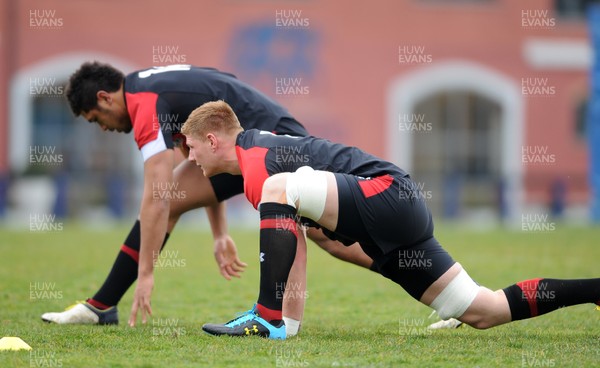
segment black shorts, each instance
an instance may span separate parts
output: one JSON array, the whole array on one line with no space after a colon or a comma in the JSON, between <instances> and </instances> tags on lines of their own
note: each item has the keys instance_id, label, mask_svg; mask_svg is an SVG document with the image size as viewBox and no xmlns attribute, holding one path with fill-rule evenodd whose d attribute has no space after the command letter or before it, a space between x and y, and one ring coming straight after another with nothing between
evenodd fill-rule
<instances>
[{"instance_id":1,"label":"black shorts","mask_svg":"<svg viewBox=\"0 0 600 368\"><path fill-rule=\"evenodd\" d=\"M217 199L220 202L224 201L236 195L240 194L244 192L243 185L243 177L240 175L233 175L224 173L226 174L220 174L210 177L209 178Z\"/></svg>"},{"instance_id":2,"label":"black shorts","mask_svg":"<svg viewBox=\"0 0 600 368\"><path fill-rule=\"evenodd\" d=\"M419 189L409 177L393 177L389 175L368 179L346 174L335 174L338 186L339 206L338 225L334 233L358 241L363 249L374 261L375 268L384 276L399 284L412 296L418 300L429 286L451 267L455 262L447 252L442 248L433 235L434 228L431 214Z\"/></svg>"},{"instance_id":3,"label":"black shorts","mask_svg":"<svg viewBox=\"0 0 600 368\"><path fill-rule=\"evenodd\" d=\"M216 195L217 200L220 202L224 201L236 195L243 193L243 177L240 175L220 174L209 178ZM291 118L282 118L275 128L273 133L278 134L285 134L295 136L308 136L308 133L302 124L296 120Z\"/></svg>"}]
</instances>

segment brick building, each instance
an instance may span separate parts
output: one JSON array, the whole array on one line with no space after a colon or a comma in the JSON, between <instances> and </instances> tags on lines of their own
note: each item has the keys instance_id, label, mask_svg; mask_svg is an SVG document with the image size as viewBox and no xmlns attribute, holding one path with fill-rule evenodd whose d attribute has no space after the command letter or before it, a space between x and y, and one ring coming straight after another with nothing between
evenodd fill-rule
<instances>
[{"instance_id":1,"label":"brick building","mask_svg":"<svg viewBox=\"0 0 600 368\"><path fill-rule=\"evenodd\" d=\"M561 212L563 202L568 214L584 213L589 199L587 143L585 135L585 106L588 93L591 56L583 3L555 0L483 0L461 1L413 0L337 1L333 0L281 1L254 0L194 1L122 1L0 0L0 85L3 95L0 105L0 208L19 207L20 188L49 188L52 211L75 216L82 210L72 203L107 204L117 216L124 202L137 209L133 188L139 192L141 162L131 137L100 133L72 117L62 95L67 77L85 60L99 60L112 63L126 72L154 65L188 63L228 70L284 104L313 134L360 147L395 162L413 174L436 213L449 217L518 219L529 211Z\"/></svg>"}]
</instances>

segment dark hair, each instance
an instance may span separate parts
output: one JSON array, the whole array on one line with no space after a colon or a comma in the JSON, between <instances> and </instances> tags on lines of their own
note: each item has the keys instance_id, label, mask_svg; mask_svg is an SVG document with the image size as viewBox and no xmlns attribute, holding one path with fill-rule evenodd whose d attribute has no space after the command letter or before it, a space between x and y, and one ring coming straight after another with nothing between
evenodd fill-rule
<instances>
[{"instance_id":1,"label":"dark hair","mask_svg":"<svg viewBox=\"0 0 600 368\"><path fill-rule=\"evenodd\" d=\"M77 117L83 112L89 111L97 106L97 99L96 95L98 91L103 90L107 92L113 92L119 90L125 77L122 72L110 65L95 61L84 63L76 72L71 75L66 90L66 96L70 105L71 109Z\"/></svg>"}]
</instances>

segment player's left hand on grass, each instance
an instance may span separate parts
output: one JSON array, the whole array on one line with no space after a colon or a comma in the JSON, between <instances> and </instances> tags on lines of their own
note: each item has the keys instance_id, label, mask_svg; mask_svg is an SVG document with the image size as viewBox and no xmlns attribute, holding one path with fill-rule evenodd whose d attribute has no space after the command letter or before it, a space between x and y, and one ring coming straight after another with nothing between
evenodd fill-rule
<instances>
[{"instance_id":1,"label":"player's left hand on grass","mask_svg":"<svg viewBox=\"0 0 600 368\"><path fill-rule=\"evenodd\" d=\"M240 278L240 272L243 272L247 264L243 262L238 258L237 249L233 240L229 235L224 235L214 239L214 255L220 270L221 275L228 280L231 280L232 276Z\"/></svg>"},{"instance_id":2,"label":"player's left hand on grass","mask_svg":"<svg viewBox=\"0 0 600 368\"><path fill-rule=\"evenodd\" d=\"M147 316L152 315L151 302L151 296L153 288L154 282L153 275L148 275L138 279L137 285L135 290L134 297L130 317L128 323L130 327L134 327L137 320L137 316L138 310L141 310L141 316L143 325L147 322Z\"/></svg>"}]
</instances>

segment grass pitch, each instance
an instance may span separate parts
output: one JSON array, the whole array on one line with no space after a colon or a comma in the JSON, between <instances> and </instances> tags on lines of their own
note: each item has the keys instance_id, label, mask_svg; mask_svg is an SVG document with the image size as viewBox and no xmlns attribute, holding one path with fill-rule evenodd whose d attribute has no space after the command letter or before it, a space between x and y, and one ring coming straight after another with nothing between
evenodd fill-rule
<instances>
[{"instance_id":1,"label":"grass pitch","mask_svg":"<svg viewBox=\"0 0 600 368\"><path fill-rule=\"evenodd\" d=\"M206 322L226 322L237 312L249 309L256 300L258 284L258 231L233 231L242 259L250 264L242 279L227 282L218 273L212 254L212 241L209 233L182 227L173 234L156 275L153 302L154 315L148 325L129 328L127 324L133 287L119 304L120 326L60 326L42 323L40 316L43 312L61 310L74 302L91 296L104 280L128 229L120 228L103 231L86 230L67 223L62 231L44 233L6 230L0 231L0 336L19 336L33 347L32 351L0 351L0 367L187 367L191 366L318 367L587 367L600 366L600 313L590 304L563 309L535 319L510 324L482 332L468 327L450 331L429 331L425 327L436 319L428 319L430 309L413 300L398 286L372 272L335 260L313 244L309 244L308 285L305 316L300 336L284 341L274 341L258 338L216 338L204 334L199 327ZM502 288L518 281L535 277L580 278L600 277L599 228L570 228L560 224L551 232L529 232L498 230L478 232L441 225L435 235L456 260L460 261L477 282L493 289Z\"/></svg>"}]
</instances>

